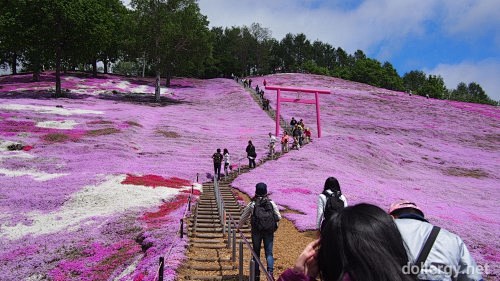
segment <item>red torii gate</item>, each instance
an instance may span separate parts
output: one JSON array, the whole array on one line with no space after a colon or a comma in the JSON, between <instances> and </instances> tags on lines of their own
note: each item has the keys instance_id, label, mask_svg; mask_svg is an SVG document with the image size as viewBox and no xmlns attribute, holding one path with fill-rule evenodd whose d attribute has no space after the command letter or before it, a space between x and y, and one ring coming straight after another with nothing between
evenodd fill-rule
<instances>
[{"instance_id":1,"label":"red torii gate","mask_svg":"<svg viewBox=\"0 0 500 281\"><path fill-rule=\"evenodd\" d=\"M321 136L320 117L319 94L330 94L332 93L328 90L310 89L289 87L273 86L265 86L266 90L277 90L276 109L276 128L275 135L278 136L279 132L280 102L288 102L310 104L316 104L316 110L318 138L322 137ZM310 93L315 93L315 100L307 100L299 98L294 99L290 98L281 97L281 91L287 92Z\"/></svg>"}]
</instances>

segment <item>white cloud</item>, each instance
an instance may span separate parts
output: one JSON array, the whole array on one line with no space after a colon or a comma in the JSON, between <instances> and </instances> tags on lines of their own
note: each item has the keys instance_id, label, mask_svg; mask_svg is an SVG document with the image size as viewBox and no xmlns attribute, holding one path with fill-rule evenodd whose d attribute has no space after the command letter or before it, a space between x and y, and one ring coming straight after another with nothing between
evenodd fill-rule
<instances>
[{"instance_id":1,"label":"white cloud","mask_svg":"<svg viewBox=\"0 0 500 281\"><path fill-rule=\"evenodd\" d=\"M429 74L441 75L446 83L446 87L450 89L455 89L458 83L463 82L467 84L471 82L479 83L488 95L488 96L494 100L500 100L500 60L496 59L490 59L477 62L464 62L452 65L448 64L438 64L435 68L423 71Z\"/></svg>"},{"instance_id":2,"label":"white cloud","mask_svg":"<svg viewBox=\"0 0 500 281\"><path fill-rule=\"evenodd\" d=\"M444 10L443 29L453 35L465 34L474 36L492 32L496 37L496 41L499 42L500 32L500 8L498 0L483 0L479 1L473 0L447 0L444 4Z\"/></svg>"},{"instance_id":3,"label":"white cloud","mask_svg":"<svg viewBox=\"0 0 500 281\"><path fill-rule=\"evenodd\" d=\"M336 9L325 4L317 9L308 8L303 1L291 1L277 0L273 1L259 0L243 0L239 1L219 0L200 0L199 5L203 14L207 15L211 26L236 26L249 25L254 22L258 22L264 27L269 28L273 33L273 37L280 40L289 32L294 34L303 33L311 40L319 39L336 47L340 46L350 53L358 49L366 50L382 42L387 45L393 44L397 47L401 38L409 36L418 36L424 33L423 23L432 17L434 2L414 0L403 1L389 0L368 0L351 10Z\"/></svg>"}]
</instances>

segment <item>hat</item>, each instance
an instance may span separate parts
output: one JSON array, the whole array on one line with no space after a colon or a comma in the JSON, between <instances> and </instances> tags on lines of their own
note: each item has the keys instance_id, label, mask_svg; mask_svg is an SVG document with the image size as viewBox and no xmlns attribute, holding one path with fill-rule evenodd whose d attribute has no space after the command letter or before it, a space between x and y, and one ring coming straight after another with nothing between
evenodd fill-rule
<instances>
[{"instance_id":1,"label":"hat","mask_svg":"<svg viewBox=\"0 0 500 281\"><path fill-rule=\"evenodd\" d=\"M410 201L406 200L402 200L400 201L399 201L392 203L389 209L388 213L391 214L396 211L402 209L406 208L410 208L414 209L418 211L423 215L423 211L414 203Z\"/></svg>"},{"instance_id":2,"label":"hat","mask_svg":"<svg viewBox=\"0 0 500 281\"><path fill-rule=\"evenodd\" d=\"M256 185L256 187L255 194L261 196L263 196L267 194L267 185L264 183L261 182Z\"/></svg>"}]
</instances>

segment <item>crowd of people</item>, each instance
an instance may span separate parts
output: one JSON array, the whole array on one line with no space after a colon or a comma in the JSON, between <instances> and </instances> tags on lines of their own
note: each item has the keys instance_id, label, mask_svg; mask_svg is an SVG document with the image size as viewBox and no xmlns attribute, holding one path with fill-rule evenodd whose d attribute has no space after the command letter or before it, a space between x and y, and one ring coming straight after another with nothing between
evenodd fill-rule
<instances>
[{"instance_id":1,"label":"crowd of people","mask_svg":"<svg viewBox=\"0 0 500 281\"><path fill-rule=\"evenodd\" d=\"M311 281L317 278L327 281L362 281L369 280L378 281L395 280L399 281L422 280L482 280L482 273L460 237L442 228L432 225L425 217L421 208L414 203L404 200L394 202L386 211L375 205L363 203L348 206L346 197L342 193L338 180L334 177L329 177L325 182L323 190L318 196L317 225L319 233L319 238L307 245L297 259L295 265L282 273L277 281ZM262 242L264 247L268 275L273 277L274 267L273 245L274 237L281 215L277 206L269 197L267 185L261 182L255 186L255 195L244 209L239 221L238 230L250 221L253 248L259 258ZM256 262L256 280L260 280L260 269Z\"/></svg>"}]
</instances>

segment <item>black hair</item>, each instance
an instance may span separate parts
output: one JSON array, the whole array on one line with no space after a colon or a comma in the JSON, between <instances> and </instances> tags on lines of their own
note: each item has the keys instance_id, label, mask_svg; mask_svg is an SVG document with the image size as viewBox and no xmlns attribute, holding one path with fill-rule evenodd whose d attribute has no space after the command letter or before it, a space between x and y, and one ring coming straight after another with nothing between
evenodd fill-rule
<instances>
[{"instance_id":1,"label":"black hair","mask_svg":"<svg viewBox=\"0 0 500 281\"><path fill-rule=\"evenodd\" d=\"M338 180L334 177L330 177L328 178L327 178L324 185L324 189L323 191L331 190L332 192L336 194L339 193L340 196L342 194Z\"/></svg>"},{"instance_id":2,"label":"black hair","mask_svg":"<svg viewBox=\"0 0 500 281\"><path fill-rule=\"evenodd\" d=\"M403 240L392 218L382 209L373 205L362 203L357 205L345 208L331 217L321 231L321 241L318 253L318 262L321 279L327 281L341 280L347 272L352 280L373 281L404 281L415 280L413 276L404 274L402 268L409 263Z\"/></svg>"},{"instance_id":3,"label":"black hair","mask_svg":"<svg viewBox=\"0 0 500 281\"><path fill-rule=\"evenodd\" d=\"M223 153L224 154L229 153L228 150L229 149L224 148Z\"/></svg>"},{"instance_id":4,"label":"black hair","mask_svg":"<svg viewBox=\"0 0 500 281\"><path fill-rule=\"evenodd\" d=\"M217 153L220 153L221 151L221 149L219 147L217 150Z\"/></svg>"},{"instance_id":5,"label":"black hair","mask_svg":"<svg viewBox=\"0 0 500 281\"><path fill-rule=\"evenodd\" d=\"M252 141L250 140L249 139L248 144L252 145Z\"/></svg>"}]
</instances>

